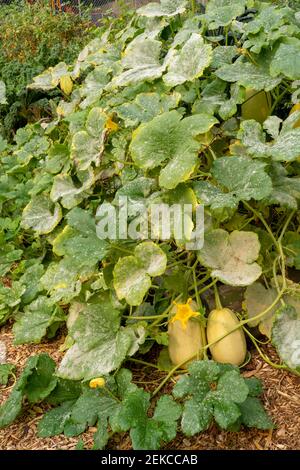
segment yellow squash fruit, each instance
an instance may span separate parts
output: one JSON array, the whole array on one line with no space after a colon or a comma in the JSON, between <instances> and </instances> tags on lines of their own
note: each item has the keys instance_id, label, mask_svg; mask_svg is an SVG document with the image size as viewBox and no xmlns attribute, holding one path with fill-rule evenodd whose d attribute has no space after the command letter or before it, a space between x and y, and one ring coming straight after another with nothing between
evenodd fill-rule
<instances>
[{"instance_id":1,"label":"yellow squash fruit","mask_svg":"<svg viewBox=\"0 0 300 470\"><path fill-rule=\"evenodd\" d=\"M69 95L72 93L73 87L73 82L70 76L69 75L65 75L60 78L60 86L61 90L67 95Z\"/></svg>"},{"instance_id":2,"label":"yellow squash fruit","mask_svg":"<svg viewBox=\"0 0 300 470\"><path fill-rule=\"evenodd\" d=\"M207 340L208 344L215 343L210 347L210 351L214 360L221 363L229 363L235 365L239 365L243 363L245 359L247 350L245 336L243 330L240 328L231 333L218 341L218 339L223 337L227 333L234 329L239 323L239 321L235 314L228 308L223 308L211 311L208 317L207 328Z\"/></svg>"},{"instance_id":3,"label":"yellow squash fruit","mask_svg":"<svg viewBox=\"0 0 300 470\"><path fill-rule=\"evenodd\" d=\"M246 89L245 100L241 107L241 115L244 120L248 120L253 119L261 123L265 121L270 114L272 105L271 100L271 96L269 92L262 91L258 91L251 89Z\"/></svg>"},{"instance_id":4,"label":"yellow squash fruit","mask_svg":"<svg viewBox=\"0 0 300 470\"><path fill-rule=\"evenodd\" d=\"M289 114L291 115L292 114L297 111L300 111L300 103L298 103L294 105L291 110ZM300 126L300 118L294 123L293 128L299 128Z\"/></svg>"},{"instance_id":5,"label":"yellow squash fruit","mask_svg":"<svg viewBox=\"0 0 300 470\"><path fill-rule=\"evenodd\" d=\"M176 314L170 319L168 327L169 349L169 355L171 360L174 365L178 365L186 362L187 363L194 359L201 359L203 353L202 349L205 344L205 331L199 320L199 315L196 304L190 300L185 304L175 304L175 305L171 312Z\"/></svg>"}]
</instances>

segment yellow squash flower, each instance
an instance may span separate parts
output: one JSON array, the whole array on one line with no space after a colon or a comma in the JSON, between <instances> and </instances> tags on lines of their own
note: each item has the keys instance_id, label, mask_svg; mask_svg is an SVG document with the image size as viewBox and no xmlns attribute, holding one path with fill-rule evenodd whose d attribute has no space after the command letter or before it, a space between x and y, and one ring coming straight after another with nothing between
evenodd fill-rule
<instances>
[{"instance_id":1,"label":"yellow squash flower","mask_svg":"<svg viewBox=\"0 0 300 470\"><path fill-rule=\"evenodd\" d=\"M96 388L100 388L104 387L106 383L104 378L100 377L98 378L92 379L89 383L89 387L94 389Z\"/></svg>"},{"instance_id":2,"label":"yellow squash flower","mask_svg":"<svg viewBox=\"0 0 300 470\"><path fill-rule=\"evenodd\" d=\"M191 306L192 300L193 299L188 299L187 303L183 304L178 304L174 302L176 306L176 313L169 322L173 323L178 320L179 322L180 320L183 329L186 329L187 325L188 322L191 317L198 317L199 313L194 311Z\"/></svg>"}]
</instances>

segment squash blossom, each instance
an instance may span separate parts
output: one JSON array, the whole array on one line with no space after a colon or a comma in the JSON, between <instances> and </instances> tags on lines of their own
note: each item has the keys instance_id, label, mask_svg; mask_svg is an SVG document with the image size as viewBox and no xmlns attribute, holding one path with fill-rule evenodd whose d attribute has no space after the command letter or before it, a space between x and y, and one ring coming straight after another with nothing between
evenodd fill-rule
<instances>
[{"instance_id":1,"label":"squash blossom","mask_svg":"<svg viewBox=\"0 0 300 470\"><path fill-rule=\"evenodd\" d=\"M190 297L185 304L177 304L175 301L174 303L176 306L176 313L172 318L169 323L173 323L177 320L180 321L183 329L187 329L187 324L190 318L199 316L199 313L194 311L191 306L192 300Z\"/></svg>"},{"instance_id":2,"label":"squash blossom","mask_svg":"<svg viewBox=\"0 0 300 470\"><path fill-rule=\"evenodd\" d=\"M105 386L106 382L104 378L100 377L98 378L92 379L89 383L89 387L94 389L97 388L101 388Z\"/></svg>"}]
</instances>

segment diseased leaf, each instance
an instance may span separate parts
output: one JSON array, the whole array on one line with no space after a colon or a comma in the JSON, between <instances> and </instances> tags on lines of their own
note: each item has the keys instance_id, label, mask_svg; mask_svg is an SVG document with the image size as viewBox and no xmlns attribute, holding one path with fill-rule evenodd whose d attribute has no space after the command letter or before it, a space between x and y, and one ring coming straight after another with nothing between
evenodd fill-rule
<instances>
[{"instance_id":1,"label":"diseased leaf","mask_svg":"<svg viewBox=\"0 0 300 470\"><path fill-rule=\"evenodd\" d=\"M284 363L291 369L300 372L300 312L296 310L293 306L285 305L280 308L277 312L274 320L271 335L272 344L276 347L277 352Z\"/></svg>"},{"instance_id":2,"label":"diseased leaf","mask_svg":"<svg viewBox=\"0 0 300 470\"><path fill-rule=\"evenodd\" d=\"M241 417L242 423L251 428L252 427L265 430L274 428L274 425L270 417L269 417L264 409L262 404L258 398L248 396L244 403L240 404Z\"/></svg>"},{"instance_id":3,"label":"diseased leaf","mask_svg":"<svg viewBox=\"0 0 300 470\"><path fill-rule=\"evenodd\" d=\"M161 46L161 42L155 39L145 38L141 35L134 39L127 47L122 60L122 64L124 71L113 79L111 83L112 86L128 86L143 81L148 80L152 81L157 78L161 77L165 69L165 65L162 65L160 61Z\"/></svg>"},{"instance_id":4,"label":"diseased leaf","mask_svg":"<svg viewBox=\"0 0 300 470\"><path fill-rule=\"evenodd\" d=\"M144 170L158 167L164 165L164 168L160 171L159 182L160 186L169 189L173 189L181 182L187 180L196 167L197 161L197 155L202 146L201 142L196 140L196 136L207 132L218 122L214 117L204 114L196 115L183 119L177 111L171 111L155 118L151 121L138 127L134 134L130 147L130 151L133 159L136 164Z\"/></svg>"},{"instance_id":5,"label":"diseased leaf","mask_svg":"<svg viewBox=\"0 0 300 470\"><path fill-rule=\"evenodd\" d=\"M120 312L114 308L107 293L103 293L97 300L92 303L83 304L79 312L77 317L71 327L69 333L75 342L73 346L66 353L59 367L58 372L60 377L72 380L89 379L107 374L119 367L127 355L133 355L144 340L144 328L140 325L124 327L120 327Z\"/></svg>"},{"instance_id":6,"label":"diseased leaf","mask_svg":"<svg viewBox=\"0 0 300 470\"><path fill-rule=\"evenodd\" d=\"M167 260L165 253L161 249L160 247L152 242L143 242L135 248L133 256L127 256L119 259L114 269L114 285L118 298L121 300L125 298L130 305L140 305L142 302L144 297L151 285L151 277L163 274L166 268Z\"/></svg>"},{"instance_id":7,"label":"diseased leaf","mask_svg":"<svg viewBox=\"0 0 300 470\"><path fill-rule=\"evenodd\" d=\"M160 0L160 4L156 2L150 3L138 9L137 12L139 15L149 17L151 18L156 17L172 17L178 14L184 13L186 9L187 4L187 0Z\"/></svg>"},{"instance_id":8,"label":"diseased leaf","mask_svg":"<svg viewBox=\"0 0 300 470\"><path fill-rule=\"evenodd\" d=\"M272 77L269 73L268 69L260 65L255 65L249 62L245 62L239 59L232 64L225 64L215 72L216 76L225 81L230 82L236 82L240 85L246 88L251 88L258 91L261 90L269 91L276 87L281 81L281 77Z\"/></svg>"},{"instance_id":9,"label":"diseased leaf","mask_svg":"<svg viewBox=\"0 0 300 470\"><path fill-rule=\"evenodd\" d=\"M23 211L22 222L23 227L27 229L31 228L38 234L46 234L51 232L57 225L60 221L62 217L62 213L61 208L59 204L53 204L47 196L43 195L40 195L33 198Z\"/></svg>"},{"instance_id":10,"label":"diseased leaf","mask_svg":"<svg viewBox=\"0 0 300 470\"><path fill-rule=\"evenodd\" d=\"M272 190L272 185L271 180L265 171L265 163L254 161L245 157L221 157L214 162L212 168L212 174L218 183L226 188L226 192L211 184L205 181L195 182L193 186L195 192L199 200L213 209L220 209L225 207L232 208L237 208L239 201L252 199L260 200L268 196ZM239 178L236 177L238 171Z\"/></svg>"},{"instance_id":11,"label":"diseased leaf","mask_svg":"<svg viewBox=\"0 0 300 470\"><path fill-rule=\"evenodd\" d=\"M5 84L1 79L0 82L0 104L2 104L2 105L7 103L6 96L6 88Z\"/></svg>"},{"instance_id":12,"label":"diseased leaf","mask_svg":"<svg viewBox=\"0 0 300 470\"><path fill-rule=\"evenodd\" d=\"M180 51L173 50L168 59L167 62L168 73L164 75L163 79L167 86L173 87L189 81L190 82L202 76L203 72L210 64L212 57L212 46L204 44L203 37L199 34L193 33L184 45Z\"/></svg>"},{"instance_id":13,"label":"diseased leaf","mask_svg":"<svg viewBox=\"0 0 300 470\"><path fill-rule=\"evenodd\" d=\"M57 328L62 324L65 319L65 315L60 307L56 305L49 299L43 296L39 296L36 300L26 307L24 313L19 313L13 327L13 332L15 336L14 344L35 343L39 343L43 337L47 334L47 330L51 325L52 331L52 335L56 332Z\"/></svg>"},{"instance_id":14,"label":"diseased leaf","mask_svg":"<svg viewBox=\"0 0 300 470\"><path fill-rule=\"evenodd\" d=\"M285 38L280 44L271 62L270 67L270 72L272 76L277 76L282 74L289 79L294 80L300 80L300 40L296 38Z\"/></svg>"},{"instance_id":15,"label":"diseased leaf","mask_svg":"<svg viewBox=\"0 0 300 470\"><path fill-rule=\"evenodd\" d=\"M205 235L204 247L198 251L198 258L203 265L212 268L211 276L221 280L223 283L236 286L246 286L251 284L260 277L262 271L259 265L255 262L259 255L260 245L257 235L252 232L246 232L233 231L230 235L224 229L215 229Z\"/></svg>"},{"instance_id":16,"label":"diseased leaf","mask_svg":"<svg viewBox=\"0 0 300 470\"><path fill-rule=\"evenodd\" d=\"M207 3L205 15L203 15L207 20L209 24L210 28L215 29L221 26L226 26L230 24L233 19L240 15L244 12L247 1L245 0L211 0Z\"/></svg>"}]
</instances>

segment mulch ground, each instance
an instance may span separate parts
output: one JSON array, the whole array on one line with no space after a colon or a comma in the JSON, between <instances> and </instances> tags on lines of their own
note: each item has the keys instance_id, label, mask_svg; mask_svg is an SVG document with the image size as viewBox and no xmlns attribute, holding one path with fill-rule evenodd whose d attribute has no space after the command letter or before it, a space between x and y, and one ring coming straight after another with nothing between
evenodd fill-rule
<instances>
[{"instance_id":1,"label":"mulch ground","mask_svg":"<svg viewBox=\"0 0 300 470\"><path fill-rule=\"evenodd\" d=\"M276 424L276 428L271 431L243 430L237 433L221 431L216 426L212 426L208 431L189 439L178 433L176 439L167 445L166 449L191 450L300 450L300 378L286 371L275 369L266 364L257 353L253 352L251 361L244 369L244 375L248 377L255 376L263 381L264 388L263 403ZM87 449L93 446L93 434L97 428L91 428L81 436L74 438L67 438L61 435L50 438L39 439L36 434L37 423L41 418L45 409L43 406L33 406L24 410L23 414L11 426L0 430L0 450L71 450L75 448L78 440L82 439ZM6 344L7 352L6 362L15 363L18 376L22 370L27 359L32 355L42 352L46 352L58 363L63 355L58 349L64 340L63 334L55 340L37 345L25 345L14 347L13 338L10 326L4 326L0 332L0 341ZM130 367L134 375L134 380L150 390L157 385L165 374L130 362ZM130 439L126 433L114 437L109 443L108 448L113 449L126 450L131 448ZM13 383L11 382L8 387L0 389L0 404L4 401L10 393ZM273 361L278 360L274 349L269 345L264 348ZM167 392L171 385L167 385L162 392Z\"/></svg>"}]
</instances>

